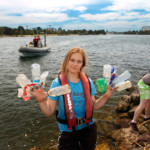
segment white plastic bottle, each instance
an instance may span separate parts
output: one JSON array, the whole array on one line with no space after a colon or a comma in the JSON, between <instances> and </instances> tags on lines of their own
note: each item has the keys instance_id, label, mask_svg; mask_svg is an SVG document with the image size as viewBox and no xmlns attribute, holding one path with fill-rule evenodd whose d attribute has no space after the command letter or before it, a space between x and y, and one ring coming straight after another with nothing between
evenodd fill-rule
<instances>
[{"instance_id":1,"label":"white plastic bottle","mask_svg":"<svg viewBox=\"0 0 150 150\"><path fill-rule=\"evenodd\" d=\"M103 76L106 80L108 84L110 82L111 74L111 69L112 69L111 65L107 64L106 63L103 67Z\"/></svg>"},{"instance_id":2,"label":"white plastic bottle","mask_svg":"<svg viewBox=\"0 0 150 150\"><path fill-rule=\"evenodd\" d=\"M40 77L40 84L44 83L43 84L43 88L44 88L47 76L48 76L49 72L47 71L46 71L42 73Z\"/></svg>"},{"instance_id":3,"label":"white plastic bottle","mask_svg":"<svg viewBox=\"0 0 150 150\"><path fill-rule=\"evenodd\" d=\"M121 91L132 87L132 85L130 81L124 81L126 82L121 82L121 83L117 85L116 89L117 91Z\"/></svg>"},{"instance_id":4,"label":"white plastic bottle","mask_svg":"<svg viewBox=\"0 0 150 150\"><path fill-rule=\"evenodd\" d=\"M31 67L32 77L33 83L39 83L40 81L40 65L35 63L36 64L32 64Z\"/></svg>"},{"instance_id":5,"label":"white plastic bottle","mask_svg":"<svg viewBox=\"0 0 150 150\"><path fill-rule=\"evenodd\" d=\"M28 84L32 84L32 82L26 77L27 76L23 74L19 74L16 78L16 82L20 85L21 88L18 88L18 97L20 97L21 98L23 94L24 90L24 86L25 88ZM29 92L31 88L32 87L29 87L25 90L27 91L27 95L30 96L31 96Z\"/></svg>"},{"instance_id":6,"label":"white plastic bottle","mask_svg":"<svg viewBox=\"0 0 150 150\"><path fill-rule=\"evenodd\" d=\"M116 86L115 87L120 83L123 82L131 77L131 75L129 71L126 71L124 72L113 80L112 84Z\"/></svg>"},{"instance_id":7,"label":"white plastic bottle","mask_svg":"<svg viewBox=\"0 0 150 150\"><path fill-rule=\"evenodd\" d=\"M71 90L69 84L65 84L67 85L63 85L52 89L48 91L48 95L51 96L57 96L67 94L71 92Z\"/></svg>"},{"instance_id":8,"label":"white plastic bottle","mask_svg":"<svg viewBox=\"0 0 150 150\"><path fill-rule=\"evenodd\" d=\"M19 74L16 78L16 82L20 85L23 90L24 88L27 84L32 84L32 82L26 77L27 76L23 74Z\"/></svg>"}]
</instances>

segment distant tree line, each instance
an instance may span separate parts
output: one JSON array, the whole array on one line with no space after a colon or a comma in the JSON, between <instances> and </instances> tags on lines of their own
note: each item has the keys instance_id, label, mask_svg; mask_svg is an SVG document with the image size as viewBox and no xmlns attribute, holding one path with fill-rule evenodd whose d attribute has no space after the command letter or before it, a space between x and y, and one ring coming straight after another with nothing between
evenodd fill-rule
<instances>
[{"instance_id":1,"label":"distant tree line","mask_svg":"<svg viewBox=\"0 0 150 150\"><path fill-rule=\"evenodd\" d=\"M11 35L9 36L14 35L16 36L21 35L32 35L44 33L44 29L43 29L39 27L31 29L24 29L24 27L22 26L18 26L18 28L2 27L0 27L0 33L1 37L3 35ZM50 29L46 29L47 34L52 34L65 35L74 34L83 35L87 35L92 34L90 35L106 34L104 30L84 30L86 29L80 30L66 30L61 28L55 29L57 28L48 28Z\"/></svg>"},{"instance_id":2,"label":"distant tree line","mask_svg":"<svg viewBox=\"0 0 150 150\"><path fill-rule=\"evenodd\" d=\"M150 30L142 31L143 30L138 31L134 31L136 30L130 31L130 30L126 32L111 32L109 33L116 34L133 34L146 35L150 35Z\"/></svg>"},{"instance_id":3,"label":"distant tree line","mask_svg":"<svg viewBox=\"0 0 150 150\"><path fill-rule=\"evenodd\" d=\"M2 27L0 27L0 36L8 35L12 36L25 35L34 35L44 33L44 29L43 29L40 27L35 28L31 29L26 29L22 26L18 26L18 28ZM105 32L104 30L88 30L84 29L80 30L68 30L62 29L61 27L57 29L56 28L52 28L46 29L47 34L50 34L65 35L75 34L80 35L97 35L101 34L105 35L108 31ZM144 31L140 30L142 31L135 31L119 32L112 32L110 33L117 34L141 34L150 35L150 30Z\"/></svg>"},{"instance_id":4,"label":"distant tree line","mask_svg":"<svg viewBox=\"0 0 150 150\"><path fill-rule=\"evenodd\" d=\"M139 31L132 31L124 32L124 34L139 34L150 35L150 30L143 31L141 30Z\"/></svg>"}]
</instances>

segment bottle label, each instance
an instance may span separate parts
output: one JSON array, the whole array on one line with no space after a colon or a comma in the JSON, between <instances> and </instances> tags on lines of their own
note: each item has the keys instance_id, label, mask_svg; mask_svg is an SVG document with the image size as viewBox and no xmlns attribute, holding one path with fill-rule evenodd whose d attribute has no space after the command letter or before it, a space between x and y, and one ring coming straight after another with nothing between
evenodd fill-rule
<instances>
[{"instance_id":1,"label":"bottle label","mask_svg":"<svg viewBox=\"0 0 150 150\"><path fill-rule=\"evenodd\" d=\"M41 81L39 80L33 80L33 83L39 83Z\"/></svg>"}]
</instances>

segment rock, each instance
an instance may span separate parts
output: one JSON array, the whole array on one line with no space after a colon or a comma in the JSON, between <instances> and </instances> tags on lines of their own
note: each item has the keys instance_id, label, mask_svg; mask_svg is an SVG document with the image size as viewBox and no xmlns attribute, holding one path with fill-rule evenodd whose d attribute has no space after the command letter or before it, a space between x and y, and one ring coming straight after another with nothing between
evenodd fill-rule
<instances>
[{"instance_id":1,"label":"rock","mask_svg":"<svg viewBox=\"0 0 150 150\"><path fill-rule=\"evenodd\" d=\"M125 90L129 92L134 91L135 88L133 86L130 88L129 88Z\"/></svg>"},{"instance_id":2,"label":"rock","mask_svg":"<svg viewBox=\"0 0 150 150\"><path fill-rule=\"evenodd\" d=\"M127 149L135 148L137 146L134 144L134 140L135 142L138 138L139 134L137 133L133 133L131 129L129 128L121 128L121 129L114 131L112 135L112 138L117 142L118 146L119 149L122 150L126 148Z\"/></svg>"},{"instance_id":3,"label":"rock","mask_svg":"<svg viewBox=\"0 0 150 150\"><path fill-rule=\"evenodd\" d=\"M132 93L131 96L131 101L133 105L138 105L140 102L140 94L138 93Z\"/></svg>"},{"instance_id":4,"label":"rock","mask_svg":"<svg viewBox=\"0 0 150 150\"><path fill-rule=\"evenodd\" d=\"M124 119L116 119L116 122L115 122L118 128L126 128L130 127L130 124L129 124L131 120L132 119L126 118L122 118Z\"/></svg>"},{"instance_id":5,"label":"rock","mask_svg":"<svg viewBox=\"0 0 150 150\"><path fill-rule=\"evenodd\" d=\"M110 149L107 143L103 143L98 145L97 145L95 149L96 150L110 150Z\"/></svg>"},{"instance_id":6,"label":"rock","mask_svg":"<svg viewBox=\"0 0 150 150\"><path fill-rule=\"evenodd\" d=\"M119 115L120 120L121 119L124 118L128 118L128 116L129 118L128 113L123 113Z\"/></svg>"},{"instance_id":7,"label":"rock","mask_svg":"<svg viewBox=\"0 0 150 150\"><path fill-rule=\"evenodd\" d=\"M143 146L145 146L145 142L146 143L150 144L150 133L144 133L140 136L139 136L136 142Z\"/></svg>"},{"instance_id":8,"label":"rock","mask_svg":"<svg viewBox=\"0 0 150 150\"><path fill-rule=\"evenodd\" d=\"M134 106L131 110L128 111L128 116L131 118L133 118L134 114L135 111L138 106Z\"/></svg>"},{"instance_id":9,"label":"rock","mask_svg":"<svg viewBox=\"0 0 150 150\"><path fill-rule=\"evenodd\" d=\"M131 101L131 96L125 95L121 97L119 101L118 105L116 109L117 112L127 112L129 110Z\"/></svg>"}]
</instances>

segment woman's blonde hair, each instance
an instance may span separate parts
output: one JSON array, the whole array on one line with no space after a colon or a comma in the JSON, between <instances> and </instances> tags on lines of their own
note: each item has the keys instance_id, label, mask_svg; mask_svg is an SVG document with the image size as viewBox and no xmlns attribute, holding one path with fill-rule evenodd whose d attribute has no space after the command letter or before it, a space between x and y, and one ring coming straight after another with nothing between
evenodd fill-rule
<instances>
[{"instance_id":1,"label":"woman's blonde hair","mask_svg":"<svg viewBox=\"0 0 150 150\"><path fill-rule=\"evenodd\" d=\"M75 48L71 48L67 53L61 65L61 72L65 73L66 75L67 71L67 65L72 55L72 54L77 53L81 54L81 55L83 58L82 66L80 70L81 73L86 65L86 58L87 58L85 53L83 49L79 47L73 47Z\"/></svg>"}]
</instances>

